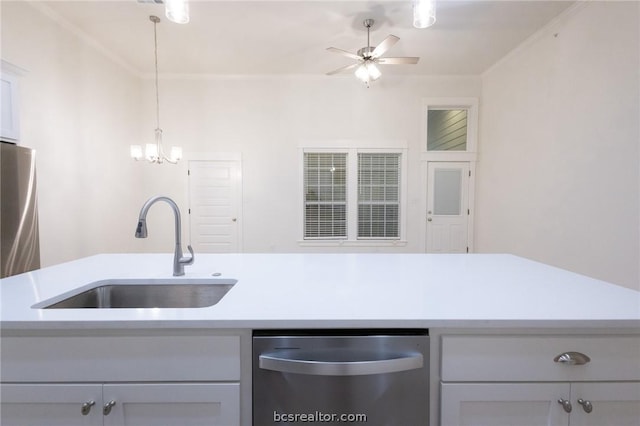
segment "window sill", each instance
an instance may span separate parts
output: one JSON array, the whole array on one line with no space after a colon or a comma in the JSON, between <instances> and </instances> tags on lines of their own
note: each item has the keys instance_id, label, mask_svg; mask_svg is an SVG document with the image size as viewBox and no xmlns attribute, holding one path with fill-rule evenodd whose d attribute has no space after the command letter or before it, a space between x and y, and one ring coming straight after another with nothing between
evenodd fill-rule
<instances>
[{"instance_id":1,"label":"window sill","mask_svg":"<svg viewBox=\"0 0 640 426\"><path fill-rule=\"evenodd\" d=\"M298 240L298 246L303 247L404 247L408 244L406 240L330 240Z\"/></svg>"}]
</instances>

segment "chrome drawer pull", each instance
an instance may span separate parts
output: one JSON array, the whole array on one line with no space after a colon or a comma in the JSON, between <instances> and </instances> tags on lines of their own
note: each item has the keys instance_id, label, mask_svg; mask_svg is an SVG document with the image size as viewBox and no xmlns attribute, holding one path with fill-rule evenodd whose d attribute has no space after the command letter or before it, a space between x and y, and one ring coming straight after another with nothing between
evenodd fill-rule
<instances>
[{"instance_id":1,"label":"chrome drawer pull","mask_svg":"<svg viewBox=\"0 0 640 426\"><path fill-rule=\"evenodd\" d=\"M93 401L90 401L83 403L81 407L81 411L82 415L86 415L85 416L89 414L91 410L91 407L95 405L95 401L91 400Z\"/></svg>"},{"instance_id":2,"label":"chrome drawer pull","mask_svg":"<svg viewBox=\"0 0 640 426\"><path fill-rule=\"evenodd\" d=\"M587 400L579 399L577 401L583 408L586 413L591 413L593 409L593 406L591 402Z\"/></svg>"},{"instance_id":3,"label":"chrome drawer pull","mask_svg":"<svg viewBox=\"0 0 640 426\"><path fill-rule=\"evenodd\" d=\"M572 406L569 400L565 400L561 398L558 401L559 404L561 404L565 412L570 413L571 413L572 409Z\"/></svg>"},{"instance_id":4,"label":"chrome drawer pull","mask_svg":"<svg viewBox=\"0 0 640 426\"><path fill-rule=\"evenodd\" d=\"M586 364L592 360L586 355L579 352L566 352L559 355L554 358L554 362L561 363L569 365L582 365Z\"/></svg>"},{"instance_id":5,"label":"chrome drawer pull","mask_svg":"<svg viewBox=\"0 0 640 426\"><path fill-rule=\"evenodd\" d=\"M104 405L103 410L103 415L109 415L112 409L116 404L116 401L112 400L110 401Z\"/></svg>"}]
</instances>

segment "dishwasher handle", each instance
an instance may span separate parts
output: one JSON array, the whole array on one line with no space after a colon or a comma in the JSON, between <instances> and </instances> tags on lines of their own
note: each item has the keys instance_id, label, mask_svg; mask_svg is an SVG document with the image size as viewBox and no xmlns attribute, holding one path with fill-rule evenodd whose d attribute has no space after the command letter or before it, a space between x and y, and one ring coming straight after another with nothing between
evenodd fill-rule
<instances>
[{"instance_id":1,"label":"dishwasher handle","mask_svg":"<svg viewBox=\"0 0 640 426\"><path fill-rule=\"evenodd\" d=\"M325 376L346 376L373 375L391 373L423 368L424 361L422 353L409 353L399 357L395 356L387 359L360 361L321 361L298 359L285 358L281 357L276 354L263 354L259 356L259 368L269 370L288 373Z\"/></svg>"}]
</instances>

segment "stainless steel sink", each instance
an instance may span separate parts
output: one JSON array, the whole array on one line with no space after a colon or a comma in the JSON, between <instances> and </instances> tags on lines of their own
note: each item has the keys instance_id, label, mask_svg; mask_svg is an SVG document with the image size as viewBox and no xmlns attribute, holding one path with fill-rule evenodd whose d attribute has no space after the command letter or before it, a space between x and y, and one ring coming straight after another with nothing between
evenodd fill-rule
<instances>
[{"instance_id":1,"label":"stainless steel sink","mask_svg":"<svg viewBox=\"0 0 640 426\"><path fill-rule=\"evenodd\" d=\"M44 309L81 309L146 308L198 308L212 306L219 302L235 284L238 280L228 279L168 279L164 280L142 279L108 280L98 281L34 305L33 308Z\"/></svg>"}]
</instances>

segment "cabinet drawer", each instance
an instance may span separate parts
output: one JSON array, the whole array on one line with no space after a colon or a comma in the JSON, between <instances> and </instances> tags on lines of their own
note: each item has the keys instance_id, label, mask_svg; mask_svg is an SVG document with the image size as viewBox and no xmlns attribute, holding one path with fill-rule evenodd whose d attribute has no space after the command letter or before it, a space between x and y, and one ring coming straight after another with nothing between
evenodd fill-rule
<instances>
[{"instance_id":1,"label":"cabinet drawer","mask_svg":"<svg viewBox=\"0 0 640 426\"><path fill-rule=\"evenodd\" d=\"M640 336L586 336L582 337L568 336L442 336L441 380L446 381L527 381L640 380ZM589 357L590 361L582 365L571 365L553 361L557 356L569 351L581 353Z\"/></svg>"},{"instance_id":2,"label":"cabinet drawer","mask_svg":"<svg viewBox=\"0 0 640 426\"><path fill-rule=\"evenodd\" d=\"M237 381L240 377L240 336L172 335L157 336L109 336L9 337L3 338L1 350L1 374L3 382L45 382L158 381L213 381L222 380Z\"/></svg>"}]
</instances>

